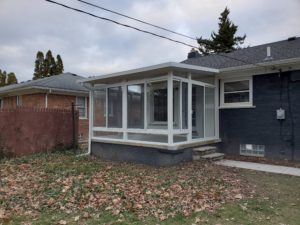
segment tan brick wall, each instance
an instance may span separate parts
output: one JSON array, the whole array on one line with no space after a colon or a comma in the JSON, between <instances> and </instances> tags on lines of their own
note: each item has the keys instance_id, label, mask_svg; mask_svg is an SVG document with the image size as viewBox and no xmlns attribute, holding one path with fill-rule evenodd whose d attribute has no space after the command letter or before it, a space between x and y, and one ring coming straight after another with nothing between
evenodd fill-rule
<instances>
[{"instance_id":1,"label":"tan brick wall","mask_svg":"<svg viewBox=\"0 0 300 225\"><path fill-rule=\"evenodd\" d=\"M74 96L62 95L52 94L48 94L48 108L54 108L67 109L71 109L72 103L73 101L75 105L76 100L76 97Z\"/></svg>"},{"instance_id":2,"label":"tan brick wall","mask_svg":"<svg viewBox=\"0 0 300 225\"><path fill-rule=\"evenodd\" d=\"M74 102L75 105L76 103L76 96L59 95L55 94L49 94L48 97L48 108L58 108L71 109L72 102ZM87 98L87 119L79 119L79 124L78 133L80 138L85 141L86 140L88 139L89 127L89 119L88 121L89 115L89 98Z\"/></svg>"},{"instance_id":3,"label":"tan brick wall","mask_svg":"<svg viewBox=\"0 0 300 225\"><path fill-rule=\"evenodd\" d=\"M29 95L24 95L20 98L22 98L22 106L25 107L42 108L46 107L45 106L45 98L46 94L31 94Z\"/></svg>"}]
</instances>

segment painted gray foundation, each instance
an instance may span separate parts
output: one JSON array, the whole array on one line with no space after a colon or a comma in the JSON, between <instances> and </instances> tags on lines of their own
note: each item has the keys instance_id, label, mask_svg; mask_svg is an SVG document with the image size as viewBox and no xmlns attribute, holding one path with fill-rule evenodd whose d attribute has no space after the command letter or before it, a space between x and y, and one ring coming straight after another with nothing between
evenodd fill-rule
<instances>
[{"instance_id":1,"label":"painted gray foundation","mask_svg":"<svg viewBox=\"0 0 300 225\"><path fill-rule=\"evenodd\" d=\"M155 148L142 147L132 146L120 144L112 144L106 143L92 142L91 150L91 154L104 159L115 161L122 161L138 163L150 165L155 166L168 166L177 164L183 162L192 160L192 153L191 149L179 150L174 151L157 149Z\"/></svg>"}]
</instances>

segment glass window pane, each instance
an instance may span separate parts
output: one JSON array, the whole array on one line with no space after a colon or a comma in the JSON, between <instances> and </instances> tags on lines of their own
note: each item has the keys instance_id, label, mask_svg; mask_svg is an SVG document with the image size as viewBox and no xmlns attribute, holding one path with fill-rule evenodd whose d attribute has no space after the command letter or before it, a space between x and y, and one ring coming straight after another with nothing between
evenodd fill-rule
<instances>
[{"instance_id":1,"label":"glass window pane","mask_svg":"<svg viewBox=\"0 0 300 225\"><path fill-rule=\"evenodd\" d=\"M79 113L79 117L85 117L86 116L86 112L85 108L78 108Z\"/></svg>"},{"instance_id":2,"label":"glass window pane","mask_svg":"<svg viewBox=\"0 0 300 225\"><path fill-rule=\"evenodd\" d=\"M86 104L85 102L86 98L84 97L76 97L76 107L79 112L79 117L86 117Z\"/></svg>"},{"instance_id":3,"label":"glass window pane","mask_svg":"<svg viewBox=\"0 0 300 225\"><path fill-rule=\"evenodd\" d=\"M108 127L113 128L121 128L122 126L122 88L120 87L111 87L113 88L108 88Z\"/></svg>"},{"instance_id":4,"label":"glass window pane","mask_svg":"<svg viewBox=\"0 0 300 225\"><path fill-rule=\"evenodd\" d=\"M142 141L149 142L167 143L168 143L168 135L162 134L148 134L128 133L128 140Z\"/></svg>"},{"instance_id":5,"label":"glass window pane","mask_svg":"<svg viewBox=\"0 0 300 225\"><path fill-rule=\"evenodd\" d=\"M246 80L242 81L228 82L224 83L224 92L228 92L243 91L249 90L249 80Z\"/></svg>"},{"instance_id":6,"label":"glass window pane","mask_svg":"<svg viewBox=\"0 0 300 225\"><path fill-rule=\"evenodd\" d=\"M93 134L94 137L106 138L111 139L123 139L123 133L119 132L115 132L99 131L94 131Z\"/></svg>"},{"instance_id":7,"label":"glass window pane","mask_svg":"<svg viewBox=\"0 0 300 225\"><path fill-rule=\"evenodd\" d=\"M78 97L76 98L77 102L76 103L77 107L85 107L85 97Z\"/></svg>"},{"instance_id":8,"label":"glass window pane","mask_svg":"<svg viewBox=\"0 0 300 225\"><path fill-rule=\"evenodd\" d=\"M148 128L159 129L166 129L167 127L167 119L168 113L167 106L168 108L167 99L167 81L158 81L160 82L156 82L148 83L147 88L147 114Z\"/></svg>"},{"instance_id":9,"label":"glass window pane","mask_svg":"<svg viewBox=\"0 0 300 225\"><path fill-rule=\"evenodd\" d=\"M188 83L184 82L182 82L182 129L188 129Z\"/></svg>"},{"instance_id":10,"label":"glass window pane","mask_svg":"<svg viewBox=\"0 0 300 225\"><path fill-rule=\"evenodd\" d=\"M186 142L187 140L187 134L174 134L173 137L173 142L175 143Z\"/></svg>"},{"instance_id":11,"label":"glass window pane","mask_svg":"<svg viewBox=\"0 0 300 225\"><path fill-rule=\"evenodd\" d=\"M214 137L215 135L215 95L214 88L210 88L206 87L205 90L205 137Z\"/></svg>"},{"instance_id":12,"label":"glass window pane","mask_svg":"<svg viewBox=\"0 0 300 225\"><path fill-rule=\"evenodd\" d=\"M179 121L180 113L180 81L178 81L174 80L173 83L173 123L173 128L175 129L179 129L180 127Z\"/></svg>"},{"instance_id":13,"label":"glass window pane","mask_svg":"<svg viewBox=\"0 0 300 225\"><path fill-rule=\"evenodd\" d=\"M128 104L127 102L128 112L128 128L144 128L144 85L142 84L137 84L135 85L129 85L127 88L127 96Z\"/></svg>"},{"instance_id":14,"label":"glass window pane","mask_svg":"<svg viewBox=\"0 0 300 225\"><path fill-rule=\"evenodd\" d=\"M99 90L95 90L94 93L94 105L93 103L94 111L93 119L94 121L94 126L99 127L105 127L106 125L106 89L101 89Z\"/></svg>"},{"instance_id":15,"label":"glass window pane","mask_svg":"<svg viewBox=\"0 0 300 225\"><path fill-rule=\"evenodd\" d=\"M204 137L204 87L197 85L192 85L192 132L192 137L193 139L202 138Z\"/></svg>"},{"instance_id":16,"label":"glass window pane","mask_svg":"<svg viewBox=\"0 0 300 225\"><path fill-rule=\"evenodd\" d=\"M224 96L224 103L233 103L244 102L248 102L250 101L249 96L249 92L240 92L236 93L225 93Z\"/></svg>"}]
</instances>

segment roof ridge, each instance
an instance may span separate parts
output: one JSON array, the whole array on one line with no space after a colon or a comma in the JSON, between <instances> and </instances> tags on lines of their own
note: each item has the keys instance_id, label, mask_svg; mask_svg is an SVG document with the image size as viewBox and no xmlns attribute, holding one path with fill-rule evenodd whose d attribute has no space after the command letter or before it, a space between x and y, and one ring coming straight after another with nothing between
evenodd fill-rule
<instances>
[{"instance_id":1,"label":"roof ridge","mask_svg":"<svg viewBox=\"0 0 300 225\"><path fill-rule=\"evenodd\" d=\"M284 40L283 40L261 44L253 46L250 46L242 48L235 49L229 52L214 53L207 55L199 55L198 57L190 58L191 59L197 59L209 57L213 57L218 56L222 57L222 55L227 55L235 53L241 51L246 50L251 48L251 49L260 47L264 46L273 45L280 43L287 42L291 42L287 39L286 39ZM300 37L296 37L296 39L292 41L295 41L300 39ZM189 59L186 59L181 62L183 62Z\"/></svg>"}]
</instances>

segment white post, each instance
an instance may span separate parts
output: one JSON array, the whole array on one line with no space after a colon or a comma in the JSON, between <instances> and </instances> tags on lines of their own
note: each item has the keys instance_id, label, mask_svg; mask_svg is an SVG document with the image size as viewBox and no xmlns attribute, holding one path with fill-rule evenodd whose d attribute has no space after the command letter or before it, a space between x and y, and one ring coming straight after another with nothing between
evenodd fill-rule
<instances>
[{"instance_id":1,"label":"white post","mask_svg":"<svg viewBox=\"0 0 300 225\"><path fill-rule=\"evenodd\" d=\"M215 137L219 139L220 138L219 135L219 80L216 76L215 79Z\"/></svg>"},{"instance_id":2,"label":"white post","mask_svg":"<svg viewBox=\"0 0 300 225\"><path fill-rule=\"evenodd\" d=\"M188 135L188 139L187 139L189 143L192 139L192 81L191 83L192 76L190 72L188 75L188 128L189 132Z\"/></svg>"},{"instance_id":3,"label":"white post","mask_svg":"<svg viewBox=\"0 0 300 225\"><path fill-rule=\"evenodd\" d=\"M127 141L127 86L128 85L124 84L122 86L123 91L122 89L122 127L124 131L123 134L123 140Z\"/></svg>"},{"instance_id":4,"label":"white post","mask_svg":"<svg viewBox=\"0 0 300 225\"><path fill-rule=\"evenodd\" d=\"M147 123L148 119L147 117L149 112L147 112L148 107L147 104L147 90L148 92L147 82L144 82L144 129L147 129L148 125Z\"/></svg>"},{"instance_id":5,"label":"white post","mask_svg":"<svg viewBox=\"0 0 300 225\"><path fill-rule=\"evenodd\" d=\"M89 137L88 141L89 139L88 148L88 153L90 156L91 152L91 147L92 141L91 141L93 134L93 115L94 109L93 109L94 107L93 102L94 104L93 98L94 100L94 92L92 89L89 93ZM93 88L93 85L91 85L91 88Z\"/></svg>"},{"instance_id":6,"label":"white post","mask_svg":"<svg viewBox=\"0 0 300 225\"><path fill-rule=\"evenodd\" d=\"M105 101L105 109L106 113L105 111L106 119L105 117L106 122L105 123L105 127L108 128L108 116L109 118L108 111L108 88L105 88L106 95L105 96L106 100Z\"/></svg>"},{"instance_id":7,"label":"white post","mask_svg":"<svg viewBox=\"0 0 300 225\"><path fill-rule=\"evenodd\" d=\"M206 138L206 111L205 113L206 105L206 86L203 86L203 138Z\"/></svg>"},{"instance_id":8,"label":"white post","mask_svg":"<svg viewBox=\"0 0 300 225\"><path fill-rule=\"evenodd\" d=\"M182 81L180 81L179 90L179 129L182 130L182 106L183 108L182 103Z\"/></svg>"},{"instance_id":9,"label":"white post","mask_svg":"<svg viewBox=\"0 0 300 225\"><path fill-rule=\"evenodd\" d=\"M167 90L167 99L168 99L167 103L168 107L167 106L168 118L168 144L171 145L173 144L173 73L172 71L168 73Z\"/></svg>"}]
</instances>

